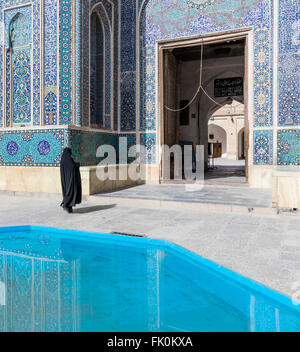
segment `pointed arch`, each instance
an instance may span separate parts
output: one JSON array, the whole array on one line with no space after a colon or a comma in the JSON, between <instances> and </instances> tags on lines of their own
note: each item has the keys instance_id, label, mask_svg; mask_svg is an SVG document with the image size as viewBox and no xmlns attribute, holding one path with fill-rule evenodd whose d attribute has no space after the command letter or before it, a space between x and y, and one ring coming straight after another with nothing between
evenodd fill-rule
<instances>
[{"instance_id":1,"label":"pointed arch","mask_svg":"<svg viewBox=\"0 0 300 352\"><path fill-rule=\"evenodd\" d=\"M90 23L91 31L90 64L90 123L91 127L103 127L104 117L104 84L103 86L105 67L104 57L105 49L104 26L99 16L95 11L91 15L91 25Z\"/></svg>"},{"instance_id":2,"label":"pointed arch","mask_svg":"<svg viewBox=\"0 0 300 352\"><path fill-rule=\"evenodd\" d=\"M12 49L16 47L20 47L24 46L29 45L31 41L30 38L30 23L27 17L22 13L18 12L12 19L11 21L10 21L8 34L9 36L8 40L9 44L9 48Z\"/></svg>"},{"instance_id":3,"label":"pointed arch","mask_svg":"<svg viewBox=\"0 0 300 352\"><path fill-rule=\"evenodd\" d=\"M11 15L7 17L6 56L5 54L6 62L5 64L6 70L5 74L6 78L6 126L29 124L31 123L32 107L32 37L31 8L30 6L14 10Z\"/></svg>"}]
</instances>

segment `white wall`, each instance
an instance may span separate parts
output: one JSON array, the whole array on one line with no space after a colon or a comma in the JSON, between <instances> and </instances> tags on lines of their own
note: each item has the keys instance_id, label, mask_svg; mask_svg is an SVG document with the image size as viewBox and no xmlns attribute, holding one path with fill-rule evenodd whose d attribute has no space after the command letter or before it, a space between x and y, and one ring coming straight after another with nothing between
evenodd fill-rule
<instances>
[{"instance_id":1,"label":"white wall","mask_svg":"<svg viewBox=\"0 0 300 352\"><path fill-rule=\"evenodd\" d=\"M190 123L189 126L179 126L179 139L184 140L193 141L194 144L201 144L205 146L205 151L206 159L207 161L208 121L214 112L221 107L213 102L202 93L199 94L194 103L190 106L189 119ZM225 105L228 98L214 98L214 80L219 78L234 77L239 77L244 76L244 56L236 56L238 57L220 58L204 60L203 65L203 85L208 94L221 105ZM178 66L178 94L179 100L191 100L197 90L199 85L200 67L200 60L190 61L180 62ZM200 128L198 128L198 102L200 107L199 112L199 120ZM194 113L197 118L191 118Z\"/></svg>"}]
</instances>

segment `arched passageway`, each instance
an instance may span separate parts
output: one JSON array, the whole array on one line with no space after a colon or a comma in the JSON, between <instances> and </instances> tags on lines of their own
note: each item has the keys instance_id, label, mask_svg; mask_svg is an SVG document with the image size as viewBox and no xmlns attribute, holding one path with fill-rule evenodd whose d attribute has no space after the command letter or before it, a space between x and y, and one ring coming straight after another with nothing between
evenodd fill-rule
<instances>
[{"instance_id":1,"label":"arched passageway","mask_svg":"<svg viewBox=\"0 0 300 352\"><path fill-rule=\"evenodd\" d=\"M163 71L164 83L164 112L163 119L164 143L170 147L176 144L193 145L194 150L197 145L204 145L204 156L203 160L207 178L214 178L216 167L220 172L215 179L224 179L223 181L245 182L245 161L240 162L239 144L238 135L239 130L245 127L244 94L245 60L244 50L245 46L245 40L235 40L204 45L202 52L201 45L177 47L164 51ZM195 93L199 87L200 77L202 89Z\"/></svg>"}]
</instances>

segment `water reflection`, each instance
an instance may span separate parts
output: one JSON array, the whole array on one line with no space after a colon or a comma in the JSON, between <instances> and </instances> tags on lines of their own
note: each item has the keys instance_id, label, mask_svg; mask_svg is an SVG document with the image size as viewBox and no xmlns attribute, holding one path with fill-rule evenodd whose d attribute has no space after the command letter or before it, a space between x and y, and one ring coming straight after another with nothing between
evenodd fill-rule
<instances>
[{"instance_id":1,"label":"water reflection","mask_svg":"<svg viewBox=\"0 0 300 352\"><path fill-rule=\"evenodd\" d=\"M107 241L77 240L44 231L34 231L28 232L0 232L0 331L300 331L300 317L298 313L236 283L182 256L177 255L164 247L156 248L141 241L137 247L127 243L119 243Z\"/></svg>"},{"instance_id":2,"label":"water reflection","mask_svg":"<svg viewBox=\"0 0 300 352\"><path fill-rule=\"evenodd\" d=\"M8 251L0 250L0 277L3 282L0 285L0 331L75 331L77 318L76 287L77 280L76 273L76 261L67 261L59 259L53 259L45 257L34 257L30 255L15 253Z\"/></svg>"}]
</instances>

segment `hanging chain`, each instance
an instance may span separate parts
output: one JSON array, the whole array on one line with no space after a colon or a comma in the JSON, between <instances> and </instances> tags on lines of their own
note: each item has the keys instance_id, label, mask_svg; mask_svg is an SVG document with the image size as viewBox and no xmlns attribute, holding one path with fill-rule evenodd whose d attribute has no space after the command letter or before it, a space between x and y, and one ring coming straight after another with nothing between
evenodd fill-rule
<instances>
[{"instance_id":1,"label":"hanging chain","mask_svg":"<svg viewBox=\"0 0 300 352\"><path fill-rule=\"evenodd\" d=\"M198 95L201 89L205 95L213 102L217 105L221 107L223 107L223 105L214 100L205 90L202 85L203 67L203 56L204 46L203 39L202 37L201 51L200 66L199 85L199 86L195 94L189 103L183 107L178 109L174 109L169 107L165 105L165 107L168 111L175 112L180 112L188 108L194 101Z\"/></svg>"}]
</instances>

